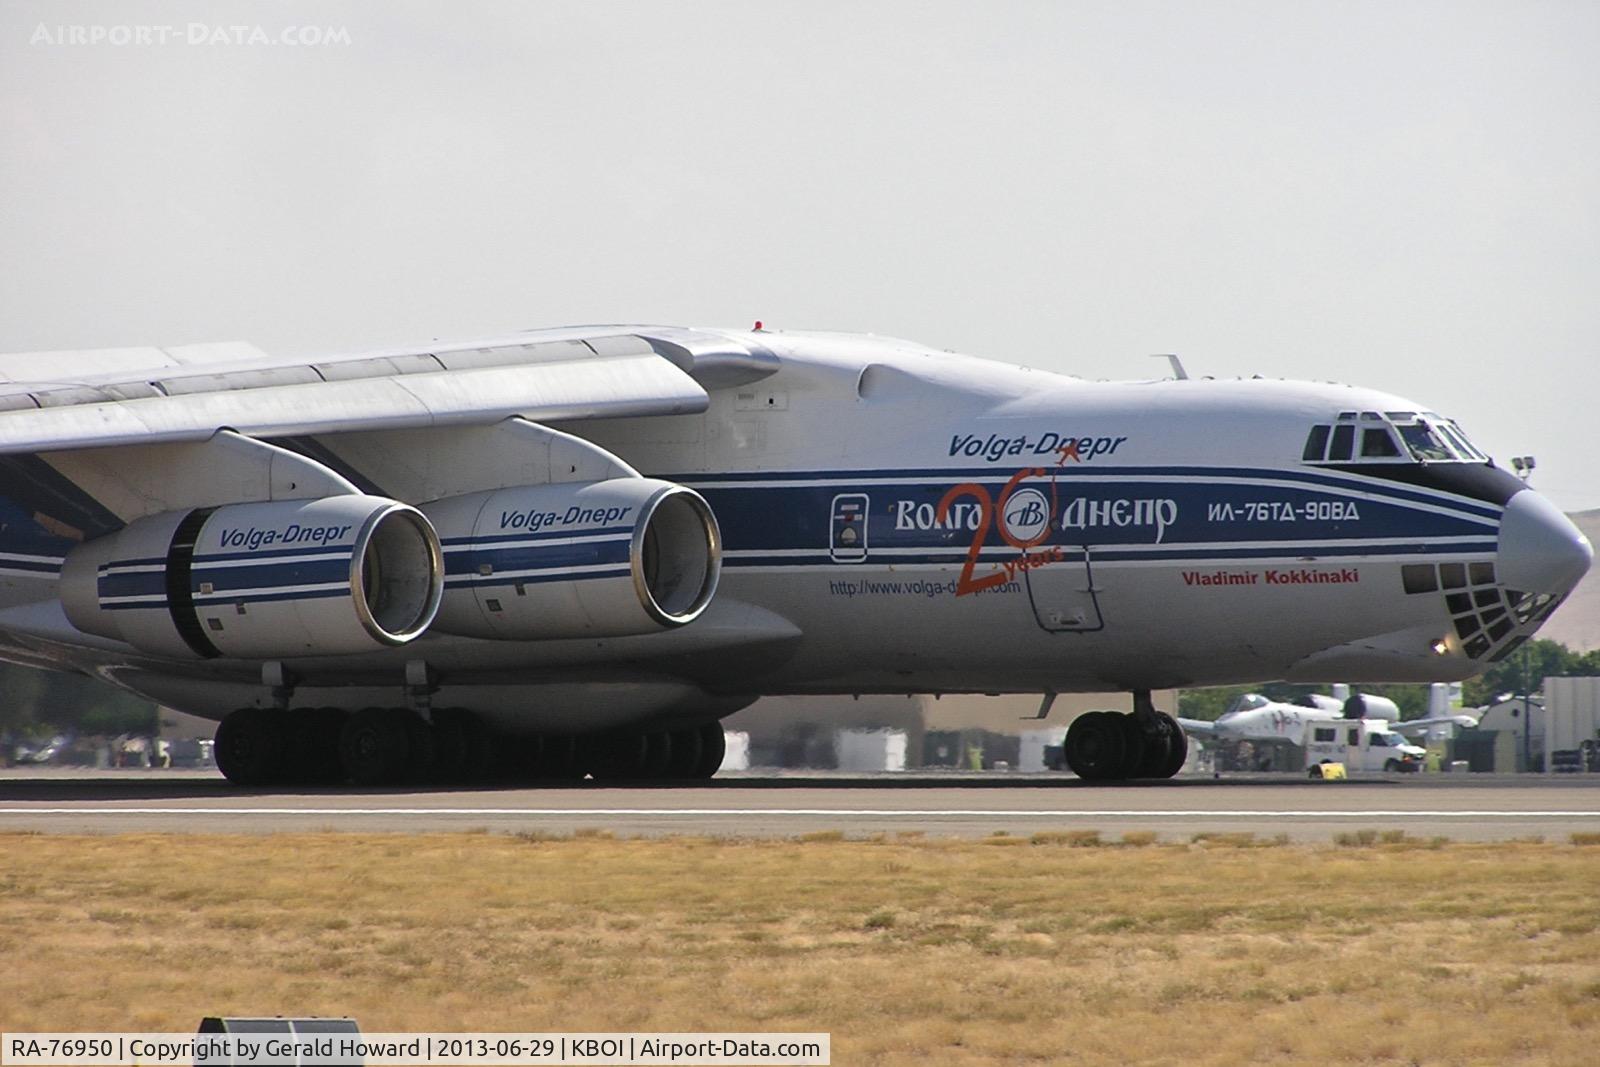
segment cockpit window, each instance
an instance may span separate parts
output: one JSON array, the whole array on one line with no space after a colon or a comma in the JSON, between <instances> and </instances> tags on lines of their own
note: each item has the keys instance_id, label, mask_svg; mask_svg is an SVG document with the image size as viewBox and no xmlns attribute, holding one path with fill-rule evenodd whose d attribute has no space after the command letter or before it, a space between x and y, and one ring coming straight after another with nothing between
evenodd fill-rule
<instances>
[{"instance_id":1,"label":"cockpit window","mask_svg":"<svg viewBox=\"0 0 1600 1067\"><path fill-rule=\"evenodd\" d=\"M1458 426L1452 422L1442 422L1437 425L1437 429L1455 446L1457 452L1464 458L1479 462L1486 462L1487 458L1469 442Z\"/></svg>"},{"instance_id":2,"label":"cockpit window","mask_svg":"<svg viewBox=\"0 0 1600 1067\"><path fill-rule=\"evenodd\" d=\"M1445 462L1487 464L1490 460L1469 442L1457 424L1431 413L1385 411L1341 412L1331 425L1324 424L1311 427L1301 459L1306 462L1347 463L1353 461L1422 464Z\"/></svg>"},{"instance_id":3,"label":"cockpit window","mask_svg":"<svg viewBox=\"0 0 1600 1067\"><path fill-rule=\"evenodd\" d=\"M1387 427L1366 427L1362 433L1361 456L1365 458L1386 458L1399 457L1401 453Z\"/></svg>"},{"instance_id":4,"label":"cockpit window","mask_svg":"<svg viewBox=\"0 0 1600 1067\"><path fill-rule=\"evenodd\" d=\"M1524 487L1522 481L1500 468L1472 443L1457 424L1433 412L1405 411L1345 411L1326 421L1309 427L1302 454L1303 464L1330 468L1339 474L1353 474L1426 487L1502 505Z\"/></svg>"},{"instance_id":5,"label":"cockpit window","mask_svg":"<svg viewBox=\"0 0 1600 1067\"><path fill-rule=\"evenodd\" d=\"M1332 441L1327 458L1332 461L1347 461L1351 458L1354 435L1354 426L1349 424L1340 424L1333 427Z\"/></svg>"},{"instance_id":6,"label":"cockpit window","mask_svg":"<svg viewBox=\"0 0 1600 1067\"><path fill-rule=\"evenodd\" d=\"M1330 428L1324 424L1313 427L1308 437L1303 454L1303 460L1310 461L1320 461L1325 457Z\"/></svg>"},{"instance_id":7,"label":"cockpit window","mask_svg":"<svg viewBox=\"0 0 1600 1067\"><path fill-rule=\"evenodd\" d=\"M1420 461L1426 462L1439 461L1449 461L1457 458L1451 451L1449 446L1427 423L1420 422L1407 425L1403 424L1397 427L1413 456Z\"/></svg>"}]
</instances>

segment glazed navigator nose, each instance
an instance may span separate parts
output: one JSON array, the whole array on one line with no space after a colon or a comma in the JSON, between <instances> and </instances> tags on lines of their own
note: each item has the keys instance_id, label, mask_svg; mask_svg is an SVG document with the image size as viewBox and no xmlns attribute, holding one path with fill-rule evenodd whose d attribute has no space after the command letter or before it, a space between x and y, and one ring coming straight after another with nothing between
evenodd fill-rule
<instances>
[{"instance_id":1,"label":"glazed navigator nose","mask_svg":"<svg viewBox=\"0 0 1600 1067\"><path fill-rule=\"evenodd\" d=\"M1527 593L1543 593L1563 596L1573 588L1589 569L1593 558L1593 547L1572 522L1544 497L1526 488L1512 496L1504 509L1497 547L1497 573L1501 586Z\"/></svg>"}]
</instances>

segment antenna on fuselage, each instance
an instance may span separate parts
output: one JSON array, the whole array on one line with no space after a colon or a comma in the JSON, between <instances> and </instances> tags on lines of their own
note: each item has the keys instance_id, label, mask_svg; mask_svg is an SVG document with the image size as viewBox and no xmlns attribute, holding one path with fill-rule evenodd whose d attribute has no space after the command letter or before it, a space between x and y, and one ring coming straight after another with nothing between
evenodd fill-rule
<instances>
[{"instance_id":1,"label":"antenna on fuselage","mask_svg":"<svg viewBox=\"0 0 1600 1067\"><path fill-rule=\"evenodd\" d=\"M1176 354L1155 354L1150 358L1161 358L1170 361L1175 380L1188 380L1189 376L1186 371L1181 361L1180 357Z\"/></svg>"}]
</instances>

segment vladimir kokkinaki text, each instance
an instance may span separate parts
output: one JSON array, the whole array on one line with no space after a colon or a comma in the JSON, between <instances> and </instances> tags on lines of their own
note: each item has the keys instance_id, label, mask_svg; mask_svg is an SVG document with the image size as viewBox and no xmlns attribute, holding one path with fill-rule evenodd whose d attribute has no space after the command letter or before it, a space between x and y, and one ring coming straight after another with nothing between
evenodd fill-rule
<instances>
[{"instance_id":1,"label":"vladimir kokkinaki text","mask_svg":"<svg viewBox=\"0 0 1600 1067\"><path fill-rule=\"evenodd\" d=\"M456 1033L292 1034L276 1033L179 1034L140 1033L9 1033L0 1035L0 1065L24 1067L312 1067L359 1064L428 1065L623 1065L674 1064L825 1065L831 1063L831 1035L826 1033L729 1033L701 1034L591 1033Z\"/></svg>"}]
</instances>

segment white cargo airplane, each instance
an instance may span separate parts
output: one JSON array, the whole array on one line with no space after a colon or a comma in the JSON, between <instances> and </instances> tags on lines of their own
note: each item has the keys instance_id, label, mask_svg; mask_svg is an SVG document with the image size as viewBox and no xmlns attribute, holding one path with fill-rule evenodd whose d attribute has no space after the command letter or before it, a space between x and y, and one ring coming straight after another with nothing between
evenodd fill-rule
<instances>
[{"instance_id":1,"label":"white cargo airplane","mask_svg":"<svg viewBox=\"0 0 1600 1067\"><path fill-rule=\"evenodd\" d=\"M1064 755L1084 778L1168 777L1184 762L1184 732L1149 700L1152 689L1258 680L1428 681L1467 678L1524 641L1589 568L1591 546L1555 507L1475 449L1454 423L1402 398L1341 385L1259 380L1094 383L873 337L623 326L564 329L321 359L274 359L241 345L27 354L0 360L0 656L98 676L155 701L220 720L217 762L235 783L471 780L499 770L526 777L705 778L721 762L719 719L764 694L1129 691L1132 714L1094 713L1074 720Z\"/></svg>"}]
</instances>

